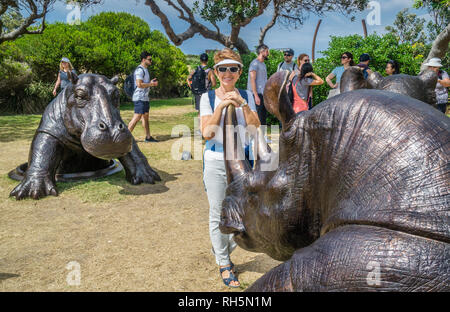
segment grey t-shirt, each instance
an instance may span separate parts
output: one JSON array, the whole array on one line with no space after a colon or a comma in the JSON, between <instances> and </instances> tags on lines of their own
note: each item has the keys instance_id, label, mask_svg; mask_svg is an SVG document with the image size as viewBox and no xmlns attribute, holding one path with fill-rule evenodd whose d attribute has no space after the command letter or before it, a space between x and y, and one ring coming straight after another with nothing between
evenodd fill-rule
<instances>
[{"instance_id":1,"label":"grey t-shirt","mask_svg":"<svg viewBox=\"0 0 450 312\"><path fill-rule=\"evenodd\" d=\"M256 83L257 93L262 95L267 81L267 71L266 66L264 62L260 62L258 59L254 59L250 64L249 69L248 79L247 90L249 90L253 95L253 89L252 91L250 72L255 70L256 74Z\"/></svg>"},{"instance_id":2,"label":"grey t-shirt","mask_svg":"<svg viewBox=\"0 0 450 312\"><path fill-rule=\"evenodd\" d=\"M145 88L141 88L137 87L137 79L139 79L143 81L143 83L149 83L150 81L150 75L147 69L148 68L142 67L144 66L139 65L136 69L134 73L136 88L133 94L132 101L149 101L149 96L148 94L150 89L149 87Z\"/></svg>"},{"instance_id":3,"label":"grey t-shirt","mask_svg":"<svg viewBox=\"0 0 450 312\"><path fill-rule=\"evenodd\" d=\"M296 89L297 93L302 99L307 100L309 91L309 87L314 80L312 78L308 77L304 78L297 82L299 76L295 75L292 81L292 86L296 85Z\"/></svg>"},{"instance_id":4,"label":"grey t-shirt","mask_svg":"<svg viewBox=\"0 0 450 312\"><path fill-rule=\"evenodd\" d=\"M291 72L299 67L297 65L295 62L288 63L284 61L280 63L279 63L276 71L287 70Z\"/></svg>"}]
</instances>

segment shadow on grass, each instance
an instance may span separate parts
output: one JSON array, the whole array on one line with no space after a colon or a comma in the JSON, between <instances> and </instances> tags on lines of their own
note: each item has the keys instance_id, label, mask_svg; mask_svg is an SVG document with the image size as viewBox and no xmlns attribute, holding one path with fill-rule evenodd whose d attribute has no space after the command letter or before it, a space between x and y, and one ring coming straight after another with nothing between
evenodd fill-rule
<instances>
[{"instance_id":1,"label":"shadow on grass","mask_svg":"<svg viewBox=\"0 0 450 312\"><path fill-rule=\"evenodd\" d=\"M265 274L273 268L278 265L275 261L268 260L266 256L262 255L258 255L253 260L243 264L236 265L236 269L239 273L248 272L253 272Z\"/></svg>"},{"instance_id":2,"label":"shadow on grass","mask_svg":"<svg viewBox=\"0 0 450 312\"><path fill-rule=\"evenodd\" d=\"M155 143L168 141L174 139L171 135L151 135L159 142L154 142L151 144L155 144ZM136 142L141 143L146 143L144 139L140 139L140 140L135 138Z\"/></svg>"},{"instance_id":3,"label":"shadow on grass","mask_svg":"<svg viewBox=\"0 0 450 312\"><path fill-rule=\"evenodd\" d=\"M41 119L41 115L12 115L8 116L0 116L0 142L11 142L19 140L28 139L32 139L35 133Z\"/></svg>"},{"instance_id":4,"label":"shadow on grass","mask_svg":"<svg viewBox=\"0 0 450 312\"><path fill-rule=\"evenodd\" d=\"M118 193L122 195L141 195L158 194L167 192L169 189L165 183L177 180L177 176L181 175L180 173L170 174L161 170L154 169L160 176L162 181L156 182L153 184L148 184L144 183L137 185L133 185L126 180L124 170L114 175L102 178L86 180L82 180L74 182L58 182L57 186L59 194L76 188L81 193L80 196L87 196L86 192L95 192L96 196L101 198L102 196L107 197L111 196L113 191L108 185L117 186L122 188Z\"/></svg>"},{"instance_id":5,"label":"shadow on grass","mask_svg":"<svg viewBox=\"0 0 450 312\"><path fill-rule=\"evenodd\" d=\"M0 281L1 281L11 278L19 277L21 276L17 274L5 273L0 273Z\"/></svg>"},{"instance_id":6,"label":"shadow on grass","mask_svg":"<svg viewBox=\"0 0 450 312\"><path fill-rule=\"evenodd\" d=\"M189 96L185 98L181 98L161 99L156 99L154 100L150 99L150 109L155 109L167 107L180 106L190 105L192 104L192 100ZM120 104L120 111L134 111L134 106L132 102L124 102Z\"/></svg>"}]
</instances>

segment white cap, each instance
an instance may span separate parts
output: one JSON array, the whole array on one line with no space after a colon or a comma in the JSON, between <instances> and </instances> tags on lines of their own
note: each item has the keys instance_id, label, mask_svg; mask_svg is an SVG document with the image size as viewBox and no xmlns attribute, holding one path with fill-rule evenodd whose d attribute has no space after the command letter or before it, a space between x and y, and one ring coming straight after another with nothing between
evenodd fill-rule
<instances>
[{"instance_id":1,"label":"white cap","mask_svg":"<svg viewBox=\"0 0 450 312\"><path fill-rule=\"evenodd\" d=\"M63 62L70 63L70 60L66 57L64 57L60 60Z\"/></svg>"},{"instance_id":2,"label":"white cap","mask_svg":"<svg viewBox=\"0 0 450 312\"><path fill-rule=\"evenodd\" d=\"M428 62L423 65L425 66L440 67L444 66L441 63L441 59L439 58L431 58Z\"/></svg>"},{"instance_id":3,"label":"white cap","mask_svg":"<svg viewBox=\"0 0 450 312\"><path fill-rule=\"evenodd\" d=\"M241 69L243 66L243 64L235 60L229 59L225 59L223 60L218 63L214 65L214 69L215 68L221 65L225 65L234 64L240 65Z\"/></svg>"}]
</instances>

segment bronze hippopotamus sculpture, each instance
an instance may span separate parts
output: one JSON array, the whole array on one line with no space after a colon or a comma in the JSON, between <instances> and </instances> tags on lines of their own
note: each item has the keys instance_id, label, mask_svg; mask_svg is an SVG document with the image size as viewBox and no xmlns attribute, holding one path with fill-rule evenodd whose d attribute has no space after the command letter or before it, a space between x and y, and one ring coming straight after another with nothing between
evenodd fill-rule
<instances>
[{"instance_id":1,"label":"bronze hippopotamus sculpture","mask_svg":"<svg viewBox=\"0 0 450 312\"><path fill-rule=\"evenodd\" d=\"M229 150L237 149L231 130L224 127L226 166L229 183L223 205L220 228L223 233L233 233L236 243L246 250L265 253L275 259L285 262L271 270L255 282L247 291L449 291L450 229L450 119L425 103L403 95L381 90L359 90L343 93L319 104L311 110L295 115L286 90L287 74L280 72L270 78L264 92L265 107L282 121L278 167L272 171L261 170L265 164L272 162L275 157L261 135L257 135L257 159L252 168L247 161L228 157ZM233 125L233 109L228 108L225 119L227 125Z\"/></svg>"},{"instance_id":2,"label":"bronze hippopotamus sculpture","mask_svg":"<svg viewBox=\"0 0 450 312\"><path fill-rule=\"evenodd\" d=\"M112 158L118 158L125 170L127 179L131 184L150 183L161 180L158 174L150 167L146 158L141 152L132 135L120 117L119 109L119 90L115 85L118 81L117 77L110 80L103 75L85 74L80 76L70 75L71 84L64 89L46 108L32 142L30 150L28 164L21 183L14 188L10 195L18 199L29 197L36 199L49 195L58 195L55 183L55 174L60 173L88 172L108 167Z\"/></svg>"},{"instance_id":3,"label":"bronze hippopotamus sculpture","mask_svg":"<svg viewBox=\"0 0 450 312\"><path fill-rule=\"evenodd\" d=\"M436 107L436 98L435 89L438 77L434 71L430 70L426 70L417 76L413 76L404 74L398 74L384 77L377 72L371 72L365 80L361 68L357 66L353 66L345 70L341 78L340 85L340 93L361 89L378 89L406 95Z\"/></svg>"}]
</instances>

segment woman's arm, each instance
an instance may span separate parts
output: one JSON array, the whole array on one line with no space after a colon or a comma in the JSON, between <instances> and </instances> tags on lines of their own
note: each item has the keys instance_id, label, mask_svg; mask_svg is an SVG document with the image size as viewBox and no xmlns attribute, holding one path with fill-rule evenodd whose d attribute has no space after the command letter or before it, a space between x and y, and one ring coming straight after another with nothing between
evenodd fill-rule
<instances>
[{"instance_id":1,"label":"woman's arm","mask_svg":"<svg viewBox=\"0 0 450 312\"><path fill-rule=\"evenodd\" d=\"M220 122L223 110L226 106L231 105L239 106L237 103L231 100L224 100L218 105L220 106L216 107L212 115L208 115L204 116L201 117L201 124L200 124L202 135L206 140L210 140L215 137L216 133L214 131L218 127L220 126Z\"/></svg>"},{"instance_id":2,"label":"woman's arm","mask_svg":"<svg viewBox=\"0 0 450 312\"><path fill-rule=\"evenodd\" d=\"M57 81L56 81L53 91L53 95L56 96L57 92L57 90L59 87L61 83L60 74L59 72L58 74Z\"/></svg>"},{"instance_id":3,"label":"woman's arm","mask_svg":"<svg viewBox=\"0 0 450 312\"><path fill-rule=\"evenodd\" d=\"M243 107L243 112L247 125L252 125L256 127L260 126L259 116L258 118L257 112L253 111L250 107L249 103ZM225 95L224 100L230 100L234 102L236 107L239 107L242 103L243 105L244 99L240 94L239 92L233 91L234 92L229 92ZM249 98L249 102L254 100Z\"/></svg>"},{"instance_id":4,"label":"woman's arm","mask_svg":"<svg viewBox=\"0 0 450 312\"><path fill-rule=\"evenodd\" d=\"M334 89L337 88L337 84L333 84L331 80L335 78L335 74L334 73L330 73L326 78L326 81L329 86Z\"/></svg>"},{"instance_id":5,"label":"woman's arm","mask_svg":"<svg viewBox=\"0 0 450 312\"><path fill-rule=\"evenodd\" d=\"M214 74L214 71L212 70L208 73L209 77L209 78L211 82L211 88L214 88L215 87L217 83L216 78Z\"/></svg>"},{"instance_id":6,"label":"woman's arm","mask_svg":"<svg viewBox=\"0 0 450 312\"><path fill-rule=\"evenodd\" d=\"M324 83L323 79L319 77L319 76L314 73L312 73L312 71L310 76L312 76L313 80L313 82L309 85L313 86L315 86L322 85Z\"/></svg>"},{"instance_id":7,"label":"woman's arm","mask_svg":"<svg viewBox=\"0 0 450 312\"><path fill-rule=\"evenodd\" d=\"M445 78L441 80L438 80L438 81L442 86L447 88L450 87L450 80L449 78Z\"/></svg>"}]
</instances>

